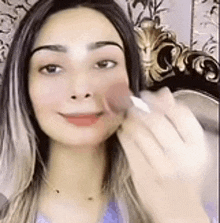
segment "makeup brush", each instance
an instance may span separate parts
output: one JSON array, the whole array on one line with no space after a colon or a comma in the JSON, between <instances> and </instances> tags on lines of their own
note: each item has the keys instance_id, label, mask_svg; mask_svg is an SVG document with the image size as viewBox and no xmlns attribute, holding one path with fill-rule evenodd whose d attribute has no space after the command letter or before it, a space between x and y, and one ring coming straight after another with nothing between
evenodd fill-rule
<instances>
[{"instance_id":1,"label":"makeup brush","mask_svg":"<svg viewBox=\"0 0 220 223\"><path fill-rule=\"evenodd\" d=\"M132 93L128 87L126 83L121 82L114 85L109 88L106 93L106 98L110 108L115 112L117 112L124 111L133 106L134 106L145 112L150 113L150 110L148 105L142 99L135 96Z\"/></svg>"}]
</instances>

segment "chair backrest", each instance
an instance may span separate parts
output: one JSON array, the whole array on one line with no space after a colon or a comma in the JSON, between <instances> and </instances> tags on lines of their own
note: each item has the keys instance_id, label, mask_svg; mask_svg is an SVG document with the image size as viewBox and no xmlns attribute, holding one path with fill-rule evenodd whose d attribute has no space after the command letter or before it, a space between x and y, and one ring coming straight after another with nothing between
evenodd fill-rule
<instances>
[{"instance_id":1,"label":"chair backrest","mask_svg":"<svg viewBox=\"0 0 220 223\"><path fill-rule=\"evenodd\" d=\"M142 59L142 63L146 79L146 87L149 89L156 90L163 86L168 86L173 91L181 89L189 89L205 93L217 100L219 99L219 85L220 65L213 57L202 51L190 50L190 48L180 43L177 43L175 34L171 31L165 30L157 25L153 20L143 19L138 26L135 27L135 31Z\"/></svg>"}]
</instances>

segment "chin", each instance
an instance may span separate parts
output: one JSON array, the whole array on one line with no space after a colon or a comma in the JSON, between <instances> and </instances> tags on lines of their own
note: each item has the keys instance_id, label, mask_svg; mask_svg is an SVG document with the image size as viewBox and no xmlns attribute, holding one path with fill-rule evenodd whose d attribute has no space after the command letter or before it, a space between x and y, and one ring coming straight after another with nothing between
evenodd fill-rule
<instances>
[{"instance_id":1,"label":"chin","mask_svg":"<svg viewBox=\"0 0 220 223\"><path fill-rule=\"evenodd\" d=\"M104 144L104 143L109 137L115 133L118 127L119 126L115 126L110 129L108 129L108 131L101 129L92 129L94 130L89 129L85 129L82 131L68 132L64 132L61 134L50 134L49 139L50 137L52 141L57 144L62 145L62 147L71 148L79 148L98 147Z\"/></svg>"}]
</instances>

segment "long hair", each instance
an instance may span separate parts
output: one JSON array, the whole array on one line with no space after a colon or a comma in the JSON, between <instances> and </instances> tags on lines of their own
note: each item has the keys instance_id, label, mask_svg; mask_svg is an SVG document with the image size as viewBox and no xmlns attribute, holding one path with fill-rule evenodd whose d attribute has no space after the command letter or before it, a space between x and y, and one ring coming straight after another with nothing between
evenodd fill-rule
<instances>
[{"instance_id":1,"label":"long hair","mask_svg":"<svg viewBox=\"0 0 220 223\"><path fill-rule=\"evenodd\" d=\"M39 194L41 184L48 159L48 137L41 130L34 115L28 92L28 82L29 62L32 48L37 35L49 16L61 10L77 7L88 7L96 10L105 15L117 30L124 44L127 71L131 90L137 96L144 85L143 83L144 79L142 74L138 50L133 32L133 28L127 19L122 9L112 0L40 0L33 6L21 22L14 37L7 59L3 75L3 79L0 98L0 193L7 194L9 205L0 212L0 222L13 223L25 223L34 222L36 217ZM116 201L122 200L126 207L122 212L123 218L130 219L125 222L131 222L140 223L147 222L147 215L135 190L126 156L115 134L106 141L109 153L110 169L105 184L106 192L111 197L115 197Z\"/></svg>"}]
</instances>

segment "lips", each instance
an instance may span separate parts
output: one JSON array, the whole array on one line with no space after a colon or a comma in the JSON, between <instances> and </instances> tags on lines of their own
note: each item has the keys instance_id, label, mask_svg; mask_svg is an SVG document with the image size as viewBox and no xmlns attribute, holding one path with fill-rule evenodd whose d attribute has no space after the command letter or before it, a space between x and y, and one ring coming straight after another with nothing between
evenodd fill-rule
<instances>
[{"instance_id":1,"label":"lips","mask_svg":"<svg viewBox=\"0 0 220 223\"><path fill-rule=\"evenodd\" d=\"M101 111L100 113L92 114L81 114L67 115L63 115L63 116L68 122L77 126L90 126L98 122L98 121L103 113Z\"/></svg>"}]
</instances>

